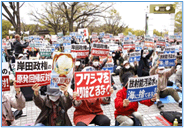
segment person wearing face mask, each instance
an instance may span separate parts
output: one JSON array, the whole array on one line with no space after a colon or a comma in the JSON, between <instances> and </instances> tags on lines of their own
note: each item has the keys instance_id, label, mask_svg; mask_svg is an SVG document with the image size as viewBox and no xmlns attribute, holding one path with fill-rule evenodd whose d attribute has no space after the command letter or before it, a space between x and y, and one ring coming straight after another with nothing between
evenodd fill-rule
<instances>
[{"instance_id":1,"label":"person wearing face mask","mask_svg":"<svg viewBox=\"0 0 184 128\"><path fill-rule=\"evenodd\" d=\"M97 70L101 70L105 65L108 59L108 55L109 56L108 54L106 60L105 58L102 64L98 61L100 61L99 56L95 56L91 55L89 62L89 65L93 67Z\"/></svg>"},{"instance_id":2,"label":"person wearing face mask","mask_svg":"<svg viewBox=\"0 0 184 128\"><path fill-rule=\"evenodd\" d=\"M114 101L115 105L115 110L114 114L115 118L119 125L120 126L133 126L134 124L134 122L132 118L137 118L141 123L143 127L144 125L144 120L142 115L138 112L137 113L138 107L138 102L130 102L127 98L126 100L127 95L127 91L128 79L134 76L131 74L127 74L127 79L123 82L125 82L125 86L116 93L116 97ZM140 101L138 101L142 104L149 106L153 105L156 100L156 93L151 99ZM135 75L134 77L136 77Z\"/></svg>"},{"instance_id":3,"label":"person wearing face mask","mask_svg":"<svg viewBox=\"0 0 184 128\"><path fill-rule=\"evenodd\" d=\"M154 51L155 50L151 50L148 54L148 50L141 50L141 57L139 63L139 64L137 72L139 77L144 76L149 76L149 69L150 71L149 62L148 61Z\"/></svg>"},{"instance_id":4,"label":"person wearing face mask","mask_svg":"<svg viewBox=\"0 0 184 128\"><path fill-rule=\"evenodd\" d=\"M177 59L175 62L175 66L174 66L169 70L171 71L166 71L164 67L158 67L160 63L160 61L158 60L156 65L150 70L150 75L154 75L158 74L158 78L157 93L157 106L160 110L160 108L164 107L164 106L160 100L160 98L164 98L170 95L173 97L175 101L179 103L179 107L183 108L182 107L182 101L179 96L176 90L172 88L167 88L167 83L170 76L175 72L177 64Z\"/></svg>"},{"instance_id":5,"label":"person wearing face mask","mask_svg":"<svg viewBox=\"0 0 184 128\"><path fill-rule=\"evenodd\" d=\"M39 84L36 84L32 86L33 91L34 89L34 94L33 99L36 106L41 109L41 111L38 117L35 122L35 126L72 126L72 124L67 114L67 110L72 106L72 99L73 101L72 95L71 97L67 91L67 86L65 83L66 86L60 86L60 88L51 88L49 84L47 87L46 97L45 95L41 97L39 93ZM59 90L61 89L63 91L64 95L65 96L62 96L62 92Z\"/></svg>"},{"instance_id":6,"label":"person wearing face mask","mask_svg":"<svg viewBox=\"0 0 184 128\"><path fill-rule=\"evenodd\" d=\"M135 67L130 66L130 64L126 59L123 63L123 65L120 71L119 77L120 79L121 84L124 85L125 85L124 79L125 80L129 77L127 76L131 74L132 75L137 75L137 63L133 63L135 64Z\"/></svg>"}]
</instances>

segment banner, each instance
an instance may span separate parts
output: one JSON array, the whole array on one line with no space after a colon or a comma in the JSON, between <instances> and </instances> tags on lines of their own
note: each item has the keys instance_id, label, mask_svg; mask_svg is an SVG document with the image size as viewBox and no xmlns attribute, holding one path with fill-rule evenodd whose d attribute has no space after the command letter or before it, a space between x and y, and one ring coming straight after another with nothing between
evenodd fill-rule
<instances>
[{"instance_id":1,"label":"banner","mask_svg":"<svg viewBox=\"0 0 184 128\"><path fill-rule=\"evenodd\" d=\"M73 74L75 66L75 62L77 54L75 53L66 53L56 52L54 53L53 54L52 69L51 82L50 84L51 88L58 88L58 86L62 86L65 84L63 83L70 84L71 81L73 77Z\"/></svg>"},{"instance_id":2,"label":"banner","mask_svg":"<svg viewBox=\"0 0 184 128\"><path fill-rule=\"evenodd\" d=\"M66 53L70 53L71 51L71 42L64 42L63 44L65 54Z\"/></svg>"},{"instance_id":3,"label":"banner","mask_svg":"<svg viewBox=\"0 0 184 128\"><path fill-rule=\"evenodd\" d=\"M164 53L166 54L175 53L175 47L166 47Z\"/></svg>"},{"instance_id":4,"label":"banner","mask_svg":"<svg viewBox=\"0 0 184 128\"><path fill-rule=\"evenodd\" d=\"M51 57L52 51L52 49L50 48L40 48L39 51L40 49L39 53L40 51L40 56Z\"/></svg>"},{"instance_id":5,"label":"banner","mask_svg":"<svg viewBox=\"0 0 184 128\"><path fill-rule=\"evenodd\" d=\"M9 66L8 62L3 62L2 65L2 91L10 91L10 86L9 73Z\"/></svg>"},{"instance_id":6,"label":"banner","mask_svg":"<svg viewBox=\"0 0 184 128\"><path fill-rule=\"evenodd\" d=\"M160 54L160 65L158 66L165 66L163 67L171 66L175 66L175 63L176 57L175 53L170 53L172 54Z\"/></svg>"},{"instance_id":7,"label":"banner","mask_svg":"<svg viewBox=\"0 0 184 128\"><path fill-rule=\"evenodd\" d=\"M92 45L91 54L94 56L107 56L108 55L110 50L109 49L108 45L100 43L93 43Z\"/></svg>"},{"instance_id":8,"label":"banner","mask_svg":"<svg viewBox=\"0 0 184 128\"><path fill-rule=\"evenodd\" d=\"M158 75L154 75L150 76L142 77L133 78L129 78L127 90L127 99L131 102L141 101L144 100L151 99L157 91Z\"/></svg>"},{"instance_id":9,"label":"banner","mask_svg":"<svg viewBox=\"0 0 184 128\"><path fill-rule=\"evenodd\" d=\"M86 44L72 44L71 47L71 53L77 53L77 58L85 58L89 56L89 46Z\"/></svg>"},{"instance_id":10,"label":"banner","mask_svg":"<svg viewBox=\"0 0 184 128\"><path fill-rule=\"evenodd\" d=\"M111 85L111 79L110 72L108 71L90 71L88 72L75 72L75 90L79 95L80 96L76 98L79 100L86 99L97 98L104 97L108 97L112 94L110 93Z\"/></svg>"},{"instance_id":11,"label":"banner","mask_svg":"<svg viewBox=\"0 0 184 128\"><path fill-rule=\"evenodd\" d=\"M16 73L15 77L16 81L16 85L19 87L27 87L32 86L36 83L37 83L41 86L49 85L51 80L52 61L53 60L16 60Z\"/></svg>"},{"instance_id":12,"label":"banner","mask_svg":"<svg viewBox=\"0 0 184 128\"><path fill-rule=\"evenodd\" d=\"M140 61L141 56L141 52L133 52L129 54L129 62Z\"/></svg>"}]
</instances>

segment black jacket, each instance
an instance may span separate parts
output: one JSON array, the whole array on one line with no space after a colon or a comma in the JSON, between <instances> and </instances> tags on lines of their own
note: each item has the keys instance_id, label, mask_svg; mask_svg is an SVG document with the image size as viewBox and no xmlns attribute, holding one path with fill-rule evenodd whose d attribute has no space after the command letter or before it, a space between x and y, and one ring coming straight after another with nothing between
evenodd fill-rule
<instances>
[{"instance_id":1,"label":"black jacket","mask_svg":"<svg viewBox=\"0 0 184 128\"><path fill-rule=\"evenodd\" d=\"M144 73L142 72L146 72L149 73L150 67L149 69L149 64L148 60L151 56L154 51L155 50L150 51L148 55L144 58L142 57L143 53L143 50L141 50L141 57L139 62L139 66L137 71L139 78L141 75L142 77Z\"/></svg>"},{"instance_id":2,"label":"black jacket","mask_svg":"<svg viewBox=\"0 0 184 128\"><path fill-rule=\"evenodd\" d=\"M13 43L13 47L15 51L15 54L19 55L17 54L23 54L23 48L24 48L28 47L29 43L30 42L27 42L23 44L22 44L18 41L17 40Z\"/></svg>"}]
</instances>

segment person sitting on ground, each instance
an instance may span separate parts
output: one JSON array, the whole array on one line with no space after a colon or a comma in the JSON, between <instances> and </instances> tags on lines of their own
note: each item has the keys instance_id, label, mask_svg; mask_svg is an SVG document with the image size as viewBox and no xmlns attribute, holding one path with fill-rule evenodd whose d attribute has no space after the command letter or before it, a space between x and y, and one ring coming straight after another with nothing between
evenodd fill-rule
<instances>
[{"instance_id":1,"label":"person sitting on ground","mask_svg":"<svg viewBox=\"0 0 184 128\"><path fill-rule=\"evenodd\" d=\"M124 81L126 81L128 74L137 75L137 63L139 62L135 61L134 62L135 67L130 66L130 64L126 59L123 63L123 67L122 65L119 76L121 84L124 85L125 85Z\"/></svg>"},{"instance_id":2,"label":"person sitting on ground","mask_svg":"<svg viewBox=\"0 0 184 128\"><path fill-rule=\"evenodd\" d=\"M182 90L182 66L178 65L177 68L177 70L175 79L175 83L177 87L180 87L178 88Z\"/></svg>"},{"instance_id":3,"label":"person sitting on ground","mask_svg":"<svg viewBox=\"0 0 184 128\"><path fill-rule=\"evenodd\" d=\"M60 86L60 89L64 92L64 96L60 96L62 95L62 93L59 89L51 88L49 84L47 87L47 92L45 92L46 96L42 96L42 98L39 93L39 84L35 84L32 88L34 90L34 94L33 99L36 106L41 109L41 111L37 119L36 118L35 126L72 126L72 124L67 114L67 110L72 107L72 99L73 101L72 95L71 97L67 91L67 86L65 83L66 86Z\"/></svg>"},{"instance_id":4,"label":"person sitting on ground","mask_svg":"<svg viewBox=\"0 0 184 128\"><path fill-rule=\"evenodd\" d=\"M115 109L116 109L114 113L116 121L121 125L118 126L133 126L134 124L133 120L131 119L133 118L132 115L136 118L141 122L142 126L144 126L144 120L142 115L138 112L137 113L138 106L138 102L130 102L127 98L126 100L127 94L127 90L128 80L131 77L133 77L132 73L131 75L128 75L128 78L125 82L125 86L120 90L117 92L116 97L114 101L115 105ZM156 100L156 94L155 94L152 99L151 99L140 101L138 101L142 104L149 106L153 105Z\"/></svg>"},{"instance_id":5,"label":"person sitting on ground","mask_svg":"<svg viewBox=\"0 0 184 128\"><path fill-rule=\"evenodd\" d=\"M175 72L177 63L177 59L175 62L175 66L174 66L168 71L167 72L163 66L162 67L158 67L160 63L160 61L158 60L156 65L153 67L152 68L150 71L150 75L154 75L158 74L158 78L157 93L157 106L159 109L163 107L164 107L164 106L160 100L160 98L164 98L168 96L169 95L171 95L174 99L175 101L179 103L179 107L183 108L182 107L182 101L179 96L176 90L172 88L167 88L167 85L169 77Z\"/></svg>"},{"instance_id":6,"label":"person sitting on ground","mask_svg":"<svg viewBox=\"0 0 184 128\"><path fill-rule=\"evenodd\" d=\"M17 89L16 84L14 80L14 85L13 83L16 93L15 97L11 97L11 96L4 95L4 93L2 93L2 113L3 119L4 117L8 126L12 125L10 126L15 126L16 124L14 120L15 120L15 118L11 109L12 108L19 109L17 110L22 110L25 106L25 101L26 103L24 96L20 90L20 88L18 88Z\"/></svg>"},{"instance_id":7,"label":"person sitting on ground","mask_svg":"<svg viewBox=\"0 0 184 128\"><path fill-rule=\"evenodd\" d=\"M95 98L86 100L77 100L78 93L76 92L74 92L73 97L73 106L76 108L74 112L74 124L77 126L87 126L94 123L95 125L104 126L110 126L110 120L107 116L103 114L103 111L101 107L101 104L109 104L110 102L110 97L99 98ZM110 92L113 93L113 89L111 88Z\"/></svg>"},{"instance_id":8,"label":"person sitting on ground","mask_svg":"<svg viewBox=\"0 0 184 128\"><path fill-rule=\"evenodd\" d=\"M151 50L149 53L148 50L141 50L141 57L139 63L138 69L137 72L139 77L144 76L149 76L149 71L150 69L148 60L151 56L154 51L155 50Z\"/></svg>"}]
</instances>

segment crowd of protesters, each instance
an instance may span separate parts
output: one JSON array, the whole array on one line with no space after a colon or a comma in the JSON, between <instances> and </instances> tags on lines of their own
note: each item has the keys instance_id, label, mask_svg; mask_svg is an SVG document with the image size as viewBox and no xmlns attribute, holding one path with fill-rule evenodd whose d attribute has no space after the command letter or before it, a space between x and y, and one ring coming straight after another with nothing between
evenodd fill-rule
<instances>
[{"instance_id":1,"label":"crowd of protesters","mask_svg":"<svg viewBox=\"0 0 184 128\"><path fill-rule=\"evenodd\" d=\"M126 54L121 51L122 50L117 50L112 53L112 57L114 62L114 67L113 71L115 75L117 70L119 75L119 81L120 79L122 89L118 90L114 85L114 81L111 75L111 83L112 85L110 91L112 95L113 90L117 90L116 97L114 101L115 105L115 111L114 113L115 119L119 126L131 126L135 125L136 119L144 126L144 120L142 115L138 111L139 102L131 102L126 98L127 94L127 87L129 78L133 78L153 75L158 74L158 79L157 92L151 99L140 101L140 103L145 105L150 106L157 102L157 106L159 109L165 106L159 99L171 95L181 108L182 106L182 101L178 94L177 90L170 88L166 88L171 81L168 80L172 74L176 73L175 83L179 88L179 90L182 90L182 66L178 63L181 59L179 55L178 56L173 67L166 69L166 67L159 67L160 62L159 59L159 55L163 49L154 47L153 49L149 50L142 46L140 61L132 63L129 62L129 53L136 51L133 49L128 49ZM75 88L75 82L73 79L71 82L71 86L65 84L65 86L61 86L56 89L50 88L50 85L40 87L37 83L29 90L34 92L32 98L35 104L41 111L35 122L35 126L73 126L66 111L73 106L75 108L73 120L76 126L87 126L90 124L94 124L100 126L110 126L111 120L104 114L100 104L104 104L106 105L110 104L111 97L96 98L85 100L77 100L78 92L74 92L72 96L67 90L69 86L74 90ZM37 59L49 59L46 57L38 57L39 53L39 49L33 48L25 50L29 45L30 40L21 41L21 37L17 34L14 36L15 42L10 42L11 46L11 49L7 49L5 48L1 55L4 56L6 62L15 63L15 60L28 60L32 57L37 57ZM23 93L22 89L16 87L15 81L12 82L16 92L15 96L8 97L2 94L2 125L5 126L16 125L14 116L12 112L11 108L14 108L18 110L22 110L25 106L26 99ZM92 66L96 71L100 71L105 65L108 59L109 55L107 57L101 64L98 56L89 55L88 57L82 60L77 58L75 65L75 71L81 71L87 66ZM59 47L55 48L55 52L63 52L64 49L62 45ZM76 44L78 43L74 37L72 37L71 44ZM85 39L85 44L91 44L92 40ZM102 42L100 38L99 38L98 42ZM7 36L6 40L8 41L9 37ZM13 71L11 67L10 65L10 70ZM118 65L121 68L117 69ZM52 57L48 58L52 60Z\"/></svg>"}]
</instances>

